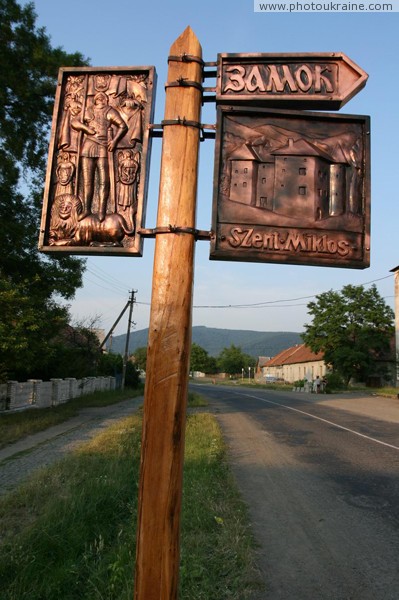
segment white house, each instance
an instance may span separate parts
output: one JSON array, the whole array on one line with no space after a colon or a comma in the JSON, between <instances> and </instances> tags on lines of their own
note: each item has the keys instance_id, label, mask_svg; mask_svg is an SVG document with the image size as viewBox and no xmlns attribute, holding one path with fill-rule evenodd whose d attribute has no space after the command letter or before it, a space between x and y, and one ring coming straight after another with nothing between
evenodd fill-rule
<instances>
[{"instance_id":1,"label":"white house","mask_svg":"<svg viewBox=\"0 0 399 600\"><path fill-rule=\"evenodd\" d=\"M327 371L327 367L324 361L324 356L322 352L316 354L309 349L305 344L300 344L284 350L264 364L261 369L262 374L264 379L274 379L283 380L290 383L304 379L312 381L318 376L323 379Z\"/></svg>"}]
</instances>

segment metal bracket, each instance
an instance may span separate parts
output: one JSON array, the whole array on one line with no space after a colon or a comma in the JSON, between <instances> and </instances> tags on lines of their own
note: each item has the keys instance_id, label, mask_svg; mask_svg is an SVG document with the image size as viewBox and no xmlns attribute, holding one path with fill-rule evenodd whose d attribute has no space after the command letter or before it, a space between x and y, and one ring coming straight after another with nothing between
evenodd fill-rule
<instances>
[{"instance_id":1,"label":"metal bracket","mask_svg":"<svg viewBox=\"0 0 399 600\"><path fill-rule=\"evenodd\" d=\"M151 133L152 137L163 137L163 128L166 126L172 126L177 125L181 126L198 128L200 131L200 141L207 139L214 139L215 137L216 125L210 124L202 124L196 121L188 120L184 117L182 118L178 117L177 119L164 120L159 124L149 124L148 127Z\"/></svg>"},{"instance_id":2,"label":"metal bracket","mask_svg":"<svg viewBox=\"0 0 399 600\"><path fill-rule=\"evenodd\" d=\"M184 53L180 55L170 55L168 58L168 62L195 62L199 64L203 67L205 64L203 60L199 57L195 56Z\"/></svg>"},{"instance_id":3,"label":"metal bracket","mask_svg":"<svg viewBox=\"0 0 399 600\"><path fill-rule=\"evenodd\" d=\"M207 67L211 67L210 71L203 70L203 79L210 78L217 78L217 70L218 62L206 62L204 66ZM213 95L203 95L202 101L203 103L216 102L216 86L214 87L204 87L202 92L211 92Z\"/></svg>"},{"instance_id":4,"label":"metal bracket","mask_svg":"<svg viewBox=\"0 0 399 600\"><path fill-rule=\"evenodd\" d=\"M203 77L206 78L213 78L217 77L217 70L215 67L219 66L217 62L205 62L204 65L204 67L211 67L212 69L208 71L203 70Z\"/></svg>"},{"instance_id":5,"label":"metal bracket","mask_svg":"<svg viewBox=\"0 0 399 600\"><path fill-rule=\"evenodd\" d=\"M189 234L194 236L195 240L210 240L215 234L211 231L199 230L194 228L188 227L179 227L174 225L170 225L166 227L159 227L151 229L139 229L137 233L143 237L151 238L155 238L158 234L168 234L172 233L179 234Z\"/></svg>"},{"instance_id":6,"label":"metal bracket","mask_svg":"<svg viewBox=\"0 0 399 600\"><path fill-rule=\"evenodd\" d=\"M196 121L188 120L184 117L182 118L178 117L177 119L165 120L162 121L161 124L162 127L166 126L175 125L181 125L187 127L194 127L200 129L202 128L202 124Z\"/></svg>"},{"instance_id":7,"label":"metal bracket","mask_svg":"<svg viewBox=\"0 0 399 600\"><path fill-rule=\"evenodd\" d=\"M167 82L165 85L165 89L172 87L193 87L199 90L199 91L203 92L203 86L199 83L195 81L188 80L188 79L181 76L176 81L172 82Z\"/></svg>"}]
</instances>

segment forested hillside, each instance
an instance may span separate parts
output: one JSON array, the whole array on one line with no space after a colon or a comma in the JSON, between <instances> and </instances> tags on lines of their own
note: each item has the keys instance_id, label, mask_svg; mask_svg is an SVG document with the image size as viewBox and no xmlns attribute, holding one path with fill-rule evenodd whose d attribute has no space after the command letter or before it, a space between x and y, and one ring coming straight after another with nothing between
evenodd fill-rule
<instances>
[{"instance_id":1,"label":"forested hillside","mask_svg":"<svg viewBox=\"0 0 399 600\"><path fill-rule=\"evenodd\" d=\"M299 332L263 332L247 330L237 330L210 328L203 326L194 326L192 332L192 341L206 350L210 356L217 356L224 348L229 347L233 344L241 348L243 352L253 357L264 356L273 356L286 348L302 342ZM148 338L148 329L137 331L133 331L130 336L129 351L131 354L136 348L146 346ZM126 335L114 336L112 343L112 351L116 353L124 353Z\"/></svg>"}]
</instances>

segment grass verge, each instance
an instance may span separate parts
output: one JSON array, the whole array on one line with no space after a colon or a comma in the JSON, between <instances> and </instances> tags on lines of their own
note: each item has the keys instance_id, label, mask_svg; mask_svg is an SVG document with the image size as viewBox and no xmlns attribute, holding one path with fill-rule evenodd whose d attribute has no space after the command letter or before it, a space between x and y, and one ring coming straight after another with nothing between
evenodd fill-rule
<instances>
[{"instance_id":1,"label":"grass verge","mask_svg":"<svg viewBox=\"0 0 399 600\"><path fill-rule=\"evenodd\" d=\"M144 394L142 386L136 389L126 388L123 390L108 391L98 392L70 400L69 402L57 406L46 408L33 408L18 412L8 413L0 413L0 449L11 443L13 443L28 435L41 431L77 415L80 409L87 407L96 407L109 405Z\"/></svg>"},{"instance_id":2,"label":"grass verge","mask_svg":"<svg viewBox=\"0 0 399 600\"><path fill-rule=\"evenodd\" d=\"M138 413L122 420L57 464L38 473L27 483L0 500L0 599L5 600L129 600L133 597L133 578L141 419ZM214 417L206 413L196 413L187 419L182 525L180 600L246 600L257 587L257 577L252 565L254 546L245 508L239 497L226 462L224 442Z\"/></svg>"}]
</instances>

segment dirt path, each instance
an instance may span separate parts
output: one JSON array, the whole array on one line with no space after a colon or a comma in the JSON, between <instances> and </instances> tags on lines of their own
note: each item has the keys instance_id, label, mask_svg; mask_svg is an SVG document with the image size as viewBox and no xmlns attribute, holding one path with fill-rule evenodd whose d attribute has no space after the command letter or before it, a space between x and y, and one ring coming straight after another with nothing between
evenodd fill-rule
<instances>
[{"instance_id":1,"label":"dirt path","mask_svg":"<svg viewBox=\"0 0 399 600\"><path fill-rule=\"evenodd\" d=\"M41 432L31 435L16 443L12 444L0 450L0 495L6 493L14 488L30 475L33 470L47 466L58 460L82 443L89 440L117 420L134 412L142 403L143 399L139 397L116 404L103 407L89 408L82 409L78 416Z\"/></svg>"}]
</instances>

